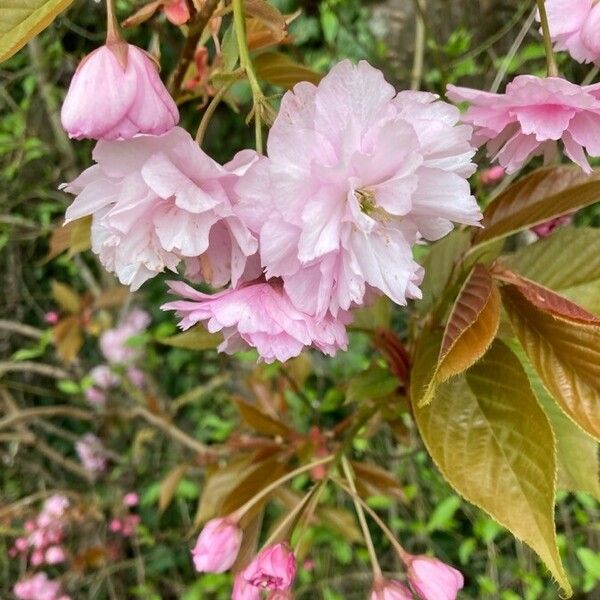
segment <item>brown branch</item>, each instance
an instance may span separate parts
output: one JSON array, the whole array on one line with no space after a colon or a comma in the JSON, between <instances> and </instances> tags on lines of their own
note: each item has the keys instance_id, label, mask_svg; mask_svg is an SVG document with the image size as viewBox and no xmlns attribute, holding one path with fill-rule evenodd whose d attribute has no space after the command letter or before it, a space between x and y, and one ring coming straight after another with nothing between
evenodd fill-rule
<instances>
[{"instance_id":1,"label":"brown branch","mask_svg":"<svg viewBox=\"0 0 600 600\"><path fill-rule=\"evenodd\" d=\"M33 372L40 375L43 375L57 379L70 379L71 375L67 371L55 366L29 361L23 361L15 362L7 361L5 362L0 362L0 376L8 372Z\"/></svg>"},{"instance_id":2,"label":"brown branch","mask_svg":"<svg viewBox=\"0 0 600 600\"><path fill-rule=\"evenodd\" d=\"M21 335L35 339L41 339L43 336L43 331L39 329L17 322L1 319L0 320L0 330L4 330L12 333L16 333Z\"/></svg>"},{"instance_id":3,"label":"brown branch","mask_svg":"<svg viewBox=\"0 0 600 600\"><path fill-rule=\"evenodd\" d=\"M94 420L96 416L85 410L64 405L62 406L54 406L40 407L25 409L20 409L12 411L9 415L0 420L0 430L20 424L25 421L42 417L63 415L85 420Z\"/></svg>"},{"instance_id":4,"label":"brown branch","mask_svg":"<svg viewBox=\"0 0 600 600\"><path fill-rule=\"evenodd\" d=\"M195 439L180 429L172 423L163 417L152 412L142 407L137 407L131 412L132 416L138 416L160 429L168 435L179 442L183 445L204 456L209 455L214 455L219 452L215 449L210 447Z\"/></svg>"},{"instance_id":5,"label":"brown branch","mask_svg":"<svg viewBox=\"0 0 600 600\"><path fill-rule=\"evenodd\" d=\"M193 60L196 49L202 34L217 7L219 0L206 0L200 11L192 17L189 24L188 33L177 64L171 83L171 91L176 100L180 93L180 89L189 66Z\"/></svg>"}]
</instances>

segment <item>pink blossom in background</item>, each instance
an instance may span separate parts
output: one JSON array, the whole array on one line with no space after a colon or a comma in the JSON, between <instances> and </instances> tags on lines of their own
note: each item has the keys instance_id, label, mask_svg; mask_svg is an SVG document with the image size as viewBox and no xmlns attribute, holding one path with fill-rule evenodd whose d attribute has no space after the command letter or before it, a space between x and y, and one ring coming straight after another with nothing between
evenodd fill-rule
<instances>
[{"instance_id":1,"label":"pink blossom in background","mask_svg":"<svg viewBox=\"0 0 600 600\"><path fill-rule=\"evenodd\" d=\"M87 56L80 64L72 80L62 108L61 117L63 126L71 138L81 139L85 138L110 140L131 138L139 134L163 134L175 126L179 119L177 107L160 79L156 63L141 48L122 42L117 42L100 47Z\"/></svg>"},{"instance_id":2,"label":"pink blossom in background","mask_svg":"<svg viewBox=\"0 0 600 600\"><path fill-rule=\"evenodd\" d=\"M106 394L100 390L94 387L92 387L85 390L84 394L87 401L93 406L99 408L103 408L106 404Z\"/></svg>"},{"instance_id":3,"label":"pink blossom in background","mask_svg":"<svg viewBox=\"0 0 600 600\"><path fill-rule=\"evenodd\" d=\"M128 507L133 507L138 505L139 503L139 495L135 492L129 492L124 496L123 500L123 504Z\"/></svg>"},{"instance_id":4,"label":"pink blossom in background","mask_svg":"<svg viewBox=\"0 0 600 600\"><path fill-rule=\"evenodd\" d=\"M590 156L600 156L600 84L582 87L557 77L542 78L531 75L521 75L509 83L504 94L497 94L449 85L447 96L454 101L468 101L471 106L463 116L463 121L475 127L473 141L478 144L487 144L488 153L504 167L508 173L512 173L525 164L533 155L544 154L547 159L555 155L557 141L561 141L566 155L587 172L591 171L585 152Z\"/></svg>"},{"instance_id":5,"label":"pink blossom in background","mask_svg":"<svg viewBox=\"0 0 600 600\"><path fill-rule=\"evenodd\" d=\"M89 375L95 385L100 388L107 389L118 385L119 381L118 376L114 373L109 365L98 365L89 372Z\"/></svg>"},{"instance_id":6,"label":"pink blossom in background","mask_svg":"<svg viewBox=\"0 0 600 600\"><path fill-rule=\"evenodd\" d=\"M40 572L28 578L22 579L14 585L13 592L19 600L69 600L69 597L62 593L60 582L49 579L46 573Z\"/></svg>"},{"instance_id":7,"label":"pink blossom in background","mask_svg":"<svg viewBox=\"0 0 600 600\"><path fill-rule=\"evenodd\" d=\"M282 100L281 109L268 136L268 157L255 162L236 187L241 199L239 211L250 228L260 237L260 255L268 278L281 276L286 292L298 310L321 317L362 304L369 289L385 294L398 304L405 305L408 298L420 298L421 267L412 259L411 246L422 237L433 240L450 233L455 222L477 225L482 217L466 178L475 171L470 127L458 124L460 111L429 93L405 91L397 94L381 72L362 60L357 66L345 60L334 67L317 86L305 82L297 84Z\"/></svg>"},{"instance_id":8,"label":"pink blossom in background","mask_svg":"<svg viewBox=\"0 0 600 600\"><path fill-rule=\"evenodd\" d=\"M127 376L131 383L135 386L139 388L143 386L145 382L145 375L141 370L134 367L130 367L127 371Z\"/></svg>"},{"instance_id":9,"label":"pink blossom in background","mask_svg":"<svg viewBox=\"0 0 600 600\"><path fill-rule=\"evenodd\" d=\"M456 569L435 558L433 558L423 555L412 557L407 565L408 568L407 573L411 584L422 600L455 600L459 590L463 588L464 584L464 579L462 574Z\"/></svg>"},{"instance_id":10,"label":"pink blossom in background","mask_svg":"<svg viewBox=\"0 0 600 600\"><path fill-rule=\"evenodd\" d=\"M600 6L592 0L546 0L545 4L551 37L554 43L554 49L560 51L566 50L577 61L581 63L593 62L600 63Z\"/></svg>"},{"instance_id":11,"label":"pink blossom in background","mask_svg":"<svg viewBox=\"0 0 600 600\"><path fill-rule=\"evenodd\" d=\"M149 315L146 311L139 309L134 309L122 319L116 327L105 331L100 337L99 342L102 353L108 362L118 364L129 363L141 357L141 352L140 348L132 347L127 344L128 340L133 337L142 334L149 325L151 320Z\"/></svg>"},{"instance_id":12,"label":"pink blossom in background","mask_svg":"<svg viewBox=\"0 0 600 600\"><path fill-rule=\"evenodd\" d=\"M63 547L59 546L51 546L46 550L45 555L45 563L51 565L56 564L60 564L66 560L66 553Z\"/></svg>"},{"instance_id":13,"label":"pink blossom in background","mask_svg":"<svg viewBox=\"0 0 600 600\"><path fill-rule=\"evenodd\" d=\"M88 215L93 215L91 232L92 248L108 271L116 273L122 283L136 290L147 280L166 269L175 272L180 260L201 259L200 277L215 286L223 286L230 280L235 284L244 272L247 259L257 251L257 241L236 214L235 183L256 158L256 153L245 150L225 166L221 166L204 153L185 130L177 127L162 136L139 136L130 140L98 143L93 154L96 164L84 171L76 180L61 187L77 196L66 212L66 222Z\"/></svg>"},{"instance_id":14,"label":"pink blossom in background","mask_svg":"<svg viewBox=\"0 0 600 600\"><path fill-rule=\"evenodd\" d=\"M277 360L283 362L299 354L305 346L314 346L326 354L334 355L337 349L346 349L347 343L345 324L349 322L348 314L339 312L337 319L328 314L320 320L294 308L280 282L273 281L251 283L210 295L199 292L182 282L168 282L171 290L186 299L163 304L163 310L175 310L182 319L179 325L184 330L204 320L209 332L222 332L225 338L218 349L231 354L248 346L256 348L262 359L269 363Z\"/></svg>"},{"instance_id":15,"label":"pink blossom in background","mask_svg":"<svg viewBox=\"0 0 600 600\"><path fill-rule=\"evenodd\" d=\"M553 233L556 229L571 223L573 218L571 214L567 214L550 220L535 226L530 229L539 237L543 238L547 237Z\"/></svg>"},{"instance_id":16,"label":"pink blossom in background","mask_svg":"<svg viewBox=\"0 0 600 600\"><path fill-rule=\"evenodd\" d=\"M58 518L63 516L65 512L70 506L70 502L67 497L61 494L52 494L44 503L42 510L42 515L47 515Z\"/></svg>"},{"instance_id":17,"label":"pink blossom in background","mask_svg":"<svg viewBox=\"0 0 600 600\"><path fill-rule=\"evenodd\" d=\"M107 459L103 445L98 437L91 433L87 433L78 440L75 444L75 448L83 467L92 473L101 473L105 471L107 467Z\"/></svg>"},{"instance_id":18,"label":"pink blossom in background","mask_svg":"<svg viewBox=\"0 0 600 600\"><path fill-rule=\"evenodd\" d=\"M201 572L222 573L231 568L235 561L240 549L243 533L236 523L227 518L216 518L207 522L202 530L192 551L192 555L196 571Z\"/></svg>"},{"instance_id":19,"label":"pink blossom in background","mask_svg":"<svg viewBox=\"0 0 600 600\"><path fill-rule=\"evenodd\" d=\"M243 571L243 576L246 581L253 586L260 589L277 590L287 590L292 586L296 573L296 560L293 553L286 544L279 543L274 545L265 547L250 563Z\"/></svg>"},{"instance_id":20,"label":"pink blossom in background","mask_svg":"<svg viewBox=\"0 0 600 600\"><path fill-rule=\"evenodd\" d=\"M506 174L506 172L504 168L498 165L493 167L486 169L482 171L480 176L480 180L483 185L489 186L498 183L503 179Z\"/></svg>"},{"instance_id":21,"label":"pink blossom in background","mask_svg":"<svg viewBox=\"0 0 600 600\"><path fill-rule=\"evenodd\" d=\"M243 573L239 573L235 576L232 592L231 600L260 600L261 596L261 590L247 582L244 578Z\"/></svg>"},{"instance_id":22,"label":"pink blossom in background","mask_svg":"<svg viewBox=\"0 0 600 600\"><path fill-rule=\"evenodd\" d=\"M375 582L371 593L370 600L413 600L413 595L409 588L399 581L391 579L385 579Z\"/></svg>"},{"instance_id":23,"label":"pink blossom in background","mask_svg":"<svg viewBox=\"0 0 600 600\"><path fill-rule=\"evenodd\" d=\"M49 311L44 314L44 319L47 324L53 325L57 324L60 318L59 313L56 311Z\"/></svg>"},{"instance_id":24,"label":"pink blossom in background","mask_svg":"<svg viewBox=\"0 0 600 600\"><path fill-rule=\"evenodd\" d=\"M166 0L163 5L163 8L165 15L169 21L175 25L181 25L189 21L190 15L186 0Z\"/></svg>"}]
</instances>

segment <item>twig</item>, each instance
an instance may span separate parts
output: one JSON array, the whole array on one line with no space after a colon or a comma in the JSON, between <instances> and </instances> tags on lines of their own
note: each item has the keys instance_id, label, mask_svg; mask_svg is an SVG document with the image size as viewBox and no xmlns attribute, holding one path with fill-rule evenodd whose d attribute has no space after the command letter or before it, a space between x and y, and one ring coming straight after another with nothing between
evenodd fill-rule
<instances>
[{"instance_id":1,"label":"twig","mask_svg":"<svg viewBox=\"0 0 600 600\"><path fill-rule=\"evenodd\" d=\"M0 330L3 330L18 334L35 339L41 339L45 333L43 331L34 327L17 322L1 319L0 320Z\"/></svg>"},{"instance_id":2,"label":"twig","mask_svg":"<svg viewBox=\"0 0 600 600\"><path fill-rule=\"evenodd\" d=\"M163 417L153 413L143 407L136 407L132 412L132 416L138 416L160 429L174 439L178 441L185 446L202 455L216 454L217 450L206 445L187 434L172 423Z\"/></svg>"},{"instance_id":3,"label":"twig","mask_svg":"<svg viewBox=\"0 0 600 600\"><path fill-rule=\"evenodd\" d=\"M558 69L554 55L551 35L545 5L545 0L536 0L539 12L542 31L547 64L547 71L548 77L558 77Z\"/></svg>"},{"instance_id":4,"label":"twig","mask_svg":"<svg viewBox=\"0 0 600 600\"><path fill-rule=\"evenodd\" d=\"M30 361L20 361L16 362L7 361L3 362L0 362L0 376L8 372L32 372L57 379L70 379L71 375L66 371L58 367L41 363Z\"/></svg>"},{"instance_id":5,"label":"twig","mask_svg":"<svg viewBox=\"0 0 600 600\"><path fill-rule=\"evenodd\" d=\"M71 406L64 405L58 406L38 407L34 408L13 410L9 415L0 420L0 430L17 425L25 421L42 417L53 416L68 416L79 419L88 420L94 420L96 416L85 410L76 408Z\"/></svg>"},{"instance_id":6,"label":"twig","mask_svg":"<svg viewBox=\"0 0 600 600\"><path fill-rule=\"evenodd\" d=\"M509 66L521 45L531 26L535 18L536 12L535 6L526 20L506 55L489 91L495 93L497 92Z\"/></svg>"},{"instance_id":7,"label":"twig","mask_svg":"<svg viewBox=\"0 0 600 600\"><path fill-rule=\"evenodd\" d=\"M416 0L419 7L415 15L416 20L415 37L415 42L411 80L411 90L419 90L421 84L423 69L424 52L426 36L424 20L423 16L426 9L426 0Z\"/></svg>"},{"instance_id":8,"label":"twig","mask_svg":"<svg viewBox=\"0 0 600 600\"><path fill-rule=\"evenodd\" d=\"M171 83L171 91L175 98L179 97L180 89L189 66L193 59L198 44L202 34L217 7L219 0L206 0L200 11L194 16L190 22L187 36L178 61Z\"/></svg>"}]
</instances>

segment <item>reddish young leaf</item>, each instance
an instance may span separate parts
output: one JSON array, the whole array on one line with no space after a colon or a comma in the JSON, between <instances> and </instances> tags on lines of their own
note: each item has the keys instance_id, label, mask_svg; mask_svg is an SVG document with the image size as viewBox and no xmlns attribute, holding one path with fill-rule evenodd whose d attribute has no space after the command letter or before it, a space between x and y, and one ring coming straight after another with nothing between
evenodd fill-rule
<instances>
[{"instance_id":1,"label":"reddish young leaf","mask_svg":"<svg viewBox=\"0 0 600 600\"><path fill-rule=\"evenodd\" d=\"M483 228L478 230L473 237L474 244L486 242L509 235L549 220L569 213L600 200L600 180L597 174L589 176L576 167L562 165L537 170L520 179L499 195L484 211Z\"/></svg>"},{"instance_id":2,"label":"reddish young leaf","mask_svg":"<svg viewBox=\"0 0 600 600\"><path fill-rule=\"evenodd\" d=\"M297 63L292 59L286 55L278 52L268 52L257 56L254 60L254 64L256 73L259 78L268 83L282 87L286 89L291 89L297 82L306 81L316 84L321 80L322 75L304 65Z\"/></svg>"},{"instance_id":3,"label":"reddish young leaf","mask_svg":"<svg viewBox=\"0 0 600 600\"><path fill-rule=\"evenodd\" d=\"M581 318L582 309L577 309L566 300L559 302L555 300L542 302L531 293L525 295L523 285L504 285L501 291L504 305L516 335L545 386L566 414L587 433L600 441L600 323L596 320ZM560 313L550 309L560 305Z\"/></svg>"},{"instance_id":4,"label":"reddish young leaf","mask_svg":"<svg viewBox=\"0 0 600 600\"><path fill-rule=\"evenodd\" d=\"M275 419L269 415L263 412L255 406L248 403L241 399L237 398L233 400L239 411L242 418L246 424L259 433L270 436L288 436L291 432L290 428L285 424Z\"/></svg>"}]
</instances>

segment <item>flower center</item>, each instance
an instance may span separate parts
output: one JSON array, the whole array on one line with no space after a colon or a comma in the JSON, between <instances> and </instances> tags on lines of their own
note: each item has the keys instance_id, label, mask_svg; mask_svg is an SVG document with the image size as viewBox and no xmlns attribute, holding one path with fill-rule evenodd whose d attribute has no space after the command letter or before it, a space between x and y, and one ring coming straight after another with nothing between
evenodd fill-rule
<instances>
[{"instance_id":1,"label":"flower center","mask_svg":"<svg viewBox=\"0 0 600 600\"><path fill-rule=\"evenodd\" d=\"M361 211L366 214L370 215L374 212L377 207L376 205L374 192L372 190L360 188L355 191L355 196L360 206Z\"/></svg>"}]
</instances>

